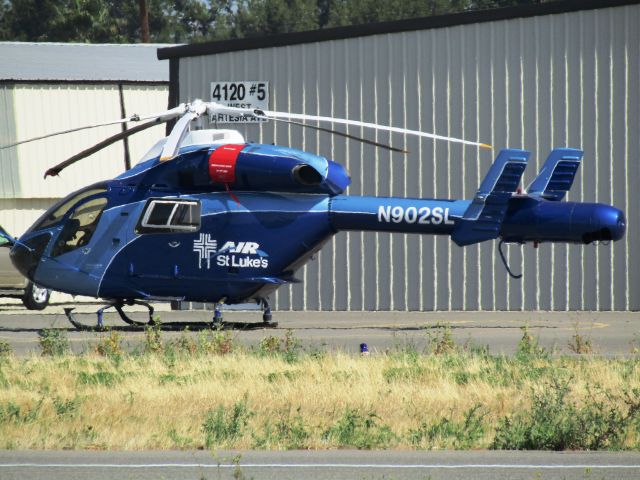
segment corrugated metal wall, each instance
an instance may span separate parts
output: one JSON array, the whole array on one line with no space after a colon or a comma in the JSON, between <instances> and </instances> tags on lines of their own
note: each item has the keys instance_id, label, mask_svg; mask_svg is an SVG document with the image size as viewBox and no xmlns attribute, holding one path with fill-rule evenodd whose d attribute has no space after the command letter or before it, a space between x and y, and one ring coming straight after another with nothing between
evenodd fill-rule
<instances>
[{"instance_id":1,"label":"corrugated metal wall","mask_svg":"<svg viewBox=\"0 0 640 480\"><path fill-rule=\"evenodd\" d=\"M626 239L613 245L586 246L542 245L538 248L510 246L508 257L515 271L525 271L522 281L509 279L497 255L495 242L460 249L446 238L379 233L341 233L298 275L305 283L282 288L276 296L278 309L365 310L638 310L640 306L639 192L640 170L640 5L627 6L426 30L179 59L180 101L209 97L210 81L266 80L271 82L270 105L272 109L358 119L485 141L497 146L524 147L534 153L524 178L527 185L553 146L583 147L586 157L568 199L612 203L627 212L629 228ZM240 128L248 140L289 145L318 153L344 163L354 179L349 194L412 197L471 198L492 161L492 154L467 147L367 132L378 140L408 147L411 153L405 157L297 127L268 124Z\"/></svg>"}]
</instances>

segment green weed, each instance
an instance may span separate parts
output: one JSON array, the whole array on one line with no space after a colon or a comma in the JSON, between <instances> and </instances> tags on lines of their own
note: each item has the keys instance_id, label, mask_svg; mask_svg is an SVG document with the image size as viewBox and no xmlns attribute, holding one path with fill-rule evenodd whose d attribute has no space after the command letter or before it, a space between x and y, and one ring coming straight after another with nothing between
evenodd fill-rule
<instances>
[{"instance_id":1,"label":"green weed","mask_svg":"<svg viewBox=\"0 0 640 480\"><path fill-rule=\"evenodd\" d=\"M231 332L218 329L201 331L198 337L197 351L203 355L224 355L232 353L235 348L234 339Z\"/></svg>"},{"instance_id":2,"label":"green weed","mask_svg":"<svg viewBox=\"0 0 640 480\"><path fill-rule=\"evenodd\" d=\"M10 401L4 405L0 405L0 425L4 423L26 424L33 423L37 419L43 404L44 399L42 398L37 401L33 407L24 409L20 406Z\"/></svg>"},{"instance_id":3,"label":"green weed","mask_svg":"<svg viewBox=\"0 0 640 480\"><path fill-rule=\"evenodd\" d=\"M163 353L164 347L162 342L161 329L161 324L159 321L151 325L146 326L145 331L145 337L144 352L148 354L150 353L154 354Z\"/></svg>"},{"instance_id":4,"label":"green weed","mask_svg":"<svg viewBox=\"0 0 640 480\"><path fill-rule=\"evenodd\" d=\"M4 340L0 340L0 357L5 357L9 356L13 354L13 349L9 342L8 342Z\"/></svg>"},{"instance_id":5,"label":"green weed","mask_svg":"<svg viewBox=\"0 0 640 480\"><path fill-rule=\"evenodd\" d=\"M122 380L123 376L112 372L104 371L99 371L94 373L82 372L78 372L78 383L82 385L99 385L112 386L118 383Z\"/></svg>"},{"instance_id":6,"label":"green weed","mask_svg":"<svg viewBox=\"0 0 640 480\"><path fill-rule=\"evenodd\" d=\"M568 344L568 348L573 352L577 354L589 354L593 353L593 346L591 338L580 333L577 325L574 326L575 332Z\"/></svg>"},{"instance_id":7,"label":"green weed","mask_svg":"<svg viewBox=\"0 0 640 480\"><path fill-rule=\"evenodd\" d=\"M44 329L39 332L39 342L43 356L61 356L69 352L70 348L70 343L65 332L58 329Z\"/></svg>"},{"instance_id":8,"label":"green weed","mask_svg":"<svg viewBox=\"0 0 640 480\"><path fill-rule=\"evenodd\" d=\"M247 402L246 398L234 404L228 412L223 405L219 405L215 410L210 410L206 415L202 428L205 435L205 444L208 449L221 446L226 442L231 443L242 435L252 414L247 407Z\"/></svg>"},{"instance_id":9,"label":"green weed","mask_svg":"<svg viewBox=\"0 0 640 480\"><path fill-rule=\"evenodd\" d=\"M272 383L277 383L281 381L293 381L297 378L301 376L301 372L294 370L286 370L279 372L270 372L267 374L262 376L267 382Z\"/></svg>"},{"instance_id":10,"label":"green weed","mask_svg":"<svg viewBox=\"0 0 640 480\"><path fill-rule=\"evenodd\" d=\"M280 356L289 363L294 363L299 359L302 344L300 340L294 337L292 330L286 330L283 340L276 336L268 336L262 339L259 345L259 354L262 356Z\"/></svg>"},{"instance_id":11,"label":"green weed","mask_svg":"<svg viewBox=\"0 0 640 480\"><path fill-rule=\"evenodd\" d=\"M266 336L260 341L259 346L259 350L262 355L273 355L279 353L281 340L278 336Z\"/></svg>"},{"instance_id":12,"label":"green weed","mask_svg":"<svg viewBox=\"0 0 640 480\"><path fill-rule=\"evenodd\" d=\"M323 437L324 440L338 447L354 447L360 449L387 448L396 440L396 436L388 426L378 424L379 418L373 411L363 415L358 409L353 409L347 408L342 416L336 424L324 432Z\"/></svg>"},{"instance_id":13,"label":"green weed","mask_svg":"<svg viewBox=\"0 0 640 480\"><path fill-rule=\"evenodd\" d=\"M179 385L186 385L194 382L194 378L190 375L182 376L177 375L174 373L168 373L160 375L159 380L159 385L164 385L172 383Z\"/></svg>"},{"instance_id":14,"label":"green weed","mask_svg":"<svg viewBox=\"0 0 640 480\"><path fill-rule=\"evenodd\" d=\"M178 433L174 427L167 432L167 435L173 443L175 448L182 449L190 448L194 445L193 439L187 436L183 436Z\"/></svg>"},{"instance_id":15,"label":"green weed","mask_svg":"<svg viewBox=\"0 0 640 480\"><path fill-rule=\"evenodd\" d=\"M434 423L422 423L419 428L409 430L408 435L410 443L415 446L430 448L437 447L442 448L465 449L477 448L477 443L481 439L485 432L485 427L484 414L480 405L475 405L466 412L462 421L457 422L446 418L442 418Z\"/></svg>"},{"instance_id":16,"label":"green weed","mask_svg":"<svg viewBox=\"0 0 640 480\"><path fill-rule=\"evenodd\" d=\"M394 366L384 369L382 373L384 379L388 382L409 382L419 380L425 373L425 368L420 365L408 365L406 366Z\"/></svg>"},{"instance_id":17,"label":"green weed","mask_svg":"<svg viewBox=\"0 0 640 480\"><path fill-rule=\"evenodd\" d=\"M448 324L443 325L441 324L436 324L437 331L434 335L430 335L429 346L432 353L436 355L441 355L453 353L458 349L453 339L451 328Z\"/></svg>"},{"instance_id":18,"label":"green weed","mask_svg":"<svg viewBox=\"0 0 640 480\"><path fill-rule=\"evenodd\" d=\"M77 412L81 404L81 399L77 396L72 399L68 400L64 400L59 396L55 396L52 400L55 409L56 415L61 416L66 416L73 417Z\"/></svg>"},{"instance_id":19,"label":"green weed","mask_svg":"<svg viewBox=\"0 0 640 480\"><path fill-rule=\"evenodd\" d=\"M518 343L516 353L516 358L523 360L528 360L532 358L544 358L548 356L548 354L544 348L540 346L538 337L534 337L529 333L529 329L526 325L521 328L523 335Z\"/></svg>"},{"instance_id":20,"label":"green weed","mask_svg":"<svg viewBox=\"0 0 640 480\"><path fill-rule=\"evenodd\" d=\"M173 346L177 353L182 356L192 356L197 353L198 349L198 345L196 341L189 335L189 329L187 326L183 331L178 339L173 342Z\"/></svg>"},{"instance_id":21,"label":"green weed","mask_svg":"<svg viewBox=\"0 0 640 480\"><path fill-rule=\"evenodd\" d=\"M289 408L281 412L277 421L273 425L270 419L265 420L262 435L254 436L254 448L270 448L299 449L306 448L306 442L311 436L309 428L305 425L299 406L294 416L291 415L291 409Z\"/></svg>"},{"instance_id":22,"label":"green weed","mask_svg":"<svg viewBox=\"0 0 640 480\"><path fill-rule=\"evenodd\" d=\"M122 334L117 331L112 330L105 336L101 336L94 348L95 353L102 356L109 357L119 357L123 355L122 343L123 339Z\"/></svg>"},{"instance_id":23,"label":"green weed","mask_svg":"<svg viewBox=\"0 0 640 480\"><path fill-rule=\"evenodd\" d=\"M589 398L582 406L570 397L571 389L571 380L562 381L555 379L539 393L533 392L531 408L500 419L492 445L493 449L538 450L582 450L621 449L629 428L637 428L640 417L640 389L634 389L630 392L623 392L621 397L607 391L589 391ZM625 407L619 407L621 398Z\"/></svg>"}]
</instances>

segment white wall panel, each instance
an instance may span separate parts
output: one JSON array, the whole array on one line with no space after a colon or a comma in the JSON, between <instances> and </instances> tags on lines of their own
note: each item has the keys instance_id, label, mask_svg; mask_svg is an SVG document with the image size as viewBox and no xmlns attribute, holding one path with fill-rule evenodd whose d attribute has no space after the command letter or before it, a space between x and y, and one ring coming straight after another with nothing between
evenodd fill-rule
<instances>
[{"instance_id":1,"label":"white wall panel","mask_svg":"<svg viewBox=\"0 0 640 480\"><path fill-rule=\"evenodd\" d=\"M10 144L16 141L14 110L14 89L12 85L0 84L0 145ZM17 149L0 149L0 191L2 195L13 196L20 190L18 165L17 156Z\"/></svg>"},{"instance_id":2,"label":"white wall panel","mask_svg":"<svg viewBox=\"0 0 640 480\"><path fill-rule=\"evenodd\" d=\"M401 126L492 143L497 147L522 147L534 152L523 183L527 186L553 146L571 146L585 149L583 164L568 199L612 203L626 212L629 224L626 239L611 245L545 245L508 248L508 260L516 271L525 271L523 280L509 279L497 255L495 241L460 249L447 239L382 233L341 233L324 248L316 260L297 275L305 282L281 289L276 298L279 309L366 310L640 310L640 169L640 5L625 6L416 31L182 58L179 70L180 101L208 97L211 81L265 80L271 82L270 105L271 109L345 117ZM406 144L411 153L406 158L335 137L280 124L244 125L239 130L250 140L288 145L325 155L346 165L353 178L348 194L460 198L471 198L492 162L494 154L456 145L367 131L364 135L397 145ZM349 129L350 134L363 134L360 129Z\"/></svg>"},{"instance_id":3,"label":"white wall panel","mask_svg":"<svg viewBox=\"0 0 640 480\"><path fill-rule=\"evenodd\" d=\"M59 177L43 179L44 172L50 167L120 131L120 126L116 125L80 131L18 146L17 151L20 168L20 190L18 194L21 198L61 197L85 185L114 176L123 169L122 145L115 144L95 154L91 158L70 167L62 172ZM117 85L96 85L80 86L64 84L52 85L31 84L15 86L15 112L17 141L58 131L120 118L119 95Z\"/></svg>"},{"instance_id":4,"label":"white wall panel","mask_svg":"<svg viewBox=\"0 0 640 480\"><path fill-rule=\"evenodd\" d=\"M52 199L42 198L40 199L0 199L0 224L10 234L17 237L23 234L39 217L48 208L55 203L58 199Z\"/></svg>"},{"instance_id":5,"label":"white wall panel","mask_svg":"<svg viewBox=\"0 0 640 480\"><path fill-rule=\"evenodd\" d=\"M123 142L118 142L65 170L57 177L43 179L44 172L50 167L120 131L120 124L75 132L21 145L1 152L0 163L3 174L1 198L53 198L65 196L72 191L94 182L114 177L125 169ZM6 127L1 127L3 138L14 137L17 141L49 133L121 118L118 86L114 84L86 84L78 85L62 83L53 85L43 84L17 84L0 90L0 100L7 104L11 101L13 114L7 117ZM136 86L124 85L124 92L126 113L144 113L160 111L166 108L168 91L166 86ZM156 140L164 135L164 128L159 126L131 137L129 141L132 163L136 162Z\"/></svg>"}]
</instances>

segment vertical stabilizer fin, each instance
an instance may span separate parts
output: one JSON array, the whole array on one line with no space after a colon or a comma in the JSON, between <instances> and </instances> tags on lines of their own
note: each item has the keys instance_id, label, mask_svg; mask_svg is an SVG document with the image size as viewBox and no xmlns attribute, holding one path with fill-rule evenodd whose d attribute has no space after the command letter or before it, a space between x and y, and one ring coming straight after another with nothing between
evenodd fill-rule
<instances>
[{"instance_id":1,"label":"vertical stabilizer fin","mask_svg":"<svg viewBox=\"0 0 640 480\"><path fill-rule=\"evenodd\" d=\"M451 238L459 247L497 238L507 210L509 200L518 187L530 155L528 151L513 149L503 149L498 156L488 172L473 200L465 212L452 234Z\"/></svg>"},{"instance_id":2,"label":"vertical stabilizer fin","mask_svg":"<svg viewBox=\"0 0 640 480\"><path fill-rule=\"evenodd\" d=\"M528 187L527 192L530 196L535 196L554 201L558 201L562 200L571 187L573 183L583 155L583 151L575 149L565 148L556 148L551 152L540 171L538 175Z\"/></svg>"}]
</instances>

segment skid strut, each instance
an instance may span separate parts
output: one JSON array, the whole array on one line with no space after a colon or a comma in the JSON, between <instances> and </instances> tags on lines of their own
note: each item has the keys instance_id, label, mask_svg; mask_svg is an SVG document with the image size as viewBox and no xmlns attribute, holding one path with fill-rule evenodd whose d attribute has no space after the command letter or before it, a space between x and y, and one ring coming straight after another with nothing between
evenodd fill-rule
<instances>
[{"instance_id":1,"label":"skid strut","mask_svg":"<svg viewBox=\"0 0 640 480\"><path fill-rule=\"evenodd\" d=\"M135 327L143 327L155 325L155 321L153 319L154 309L149 303L137 301L127 302L127 305L142 305L148 309L149 317L148 322L142 322L132 319L124 312L123 307L126 303L122 301L120 302L115 302L102 307L96 312L97 318L97 322L95 326L86 325L78 320L73 312L74 308L64 308L65 314L72 325L79 330L104 331L106 328L104 324L103 316L105 311L111 308L114 308L124 322Z\"/></svg>"},{"instance_id":2,"label":"skid strut","mask_svg":"<svg viewBox=\"0 0 640 480\"><path fill-rule=\"evenodd\" d=\"M278 325L278 323L273 321L272 313L268 299L261 299L261 303L263 310L263 326L266 328L276 328Z\"/></svg>"}]
</instances>

